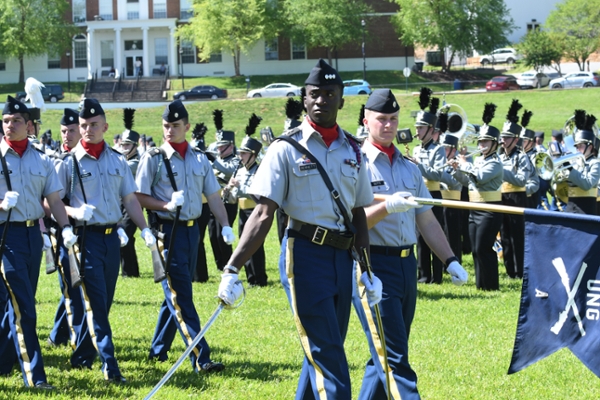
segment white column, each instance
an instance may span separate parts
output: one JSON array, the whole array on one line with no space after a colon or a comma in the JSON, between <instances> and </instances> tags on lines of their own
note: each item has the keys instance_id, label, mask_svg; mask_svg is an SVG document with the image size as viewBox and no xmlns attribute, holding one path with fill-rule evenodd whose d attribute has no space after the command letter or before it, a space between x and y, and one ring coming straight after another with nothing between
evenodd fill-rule
<instances>
[{"instance_id":1,"label":"white column","mask_svg":"<svg viewBox=\"0 0 600 400\"><path fill-rule=\"evenodd\" d=\"M93 78L93 74L95 71L95 64L93 58L92 47L94 44L94 30L88 27L87 34L87 53L88 75L88 79L92 79Z\"/></svg>"},{"instance_id":2,"label":"white column","mask_svg":"<svg viewBox=\"0 0 600 400\"><path fill-rule=\"evenodd\" d=\"M151 75L150 72L149 48L150 44L148 41L148 27L142 27L143 35L143 65L142 63L143 71L143 75L144 77L148 77Z\"/></svg>"},{"instance_id":3,"label":"white column","mask_svg":"<svg viewBox=\"0 0 600 400\"><path fill-rule=\"evenodd\" d=\"M178 73L179 61L178 59L177 46L175 38L176 31L176 27L170 27L170 41L169 64L170 76L176 76Z\"/></svg>"},{"instance_id":4,"label":"white column","mask_svg":"<svg viewBox=\"0 0 600 400\"><path fill-rule=\"evenodd\" d=\"M121 36L121 32L122 28L114 28L115 32L115 44L114 65L116 72L116 77L120 76L123 72L122 70L123 54L123 49Z\"/></svg>"}]
</instances>

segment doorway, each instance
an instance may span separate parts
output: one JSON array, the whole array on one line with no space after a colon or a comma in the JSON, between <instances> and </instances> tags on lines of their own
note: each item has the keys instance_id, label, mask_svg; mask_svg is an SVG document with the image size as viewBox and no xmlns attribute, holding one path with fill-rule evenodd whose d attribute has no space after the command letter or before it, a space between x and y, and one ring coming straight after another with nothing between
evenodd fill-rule
<instances>
[{"instance_id":1,"label":"doorway","mask_svg":"<svg viewBox=\"0 0 600 400\"><path fill-rule=\"evenodd\" d=\"M139 59L142 63L141 67L140 68L140 75L143 75L143 58L140 56L127 56L126 59L126 77L135 77L136 68L135 66L135 62Z\"/></svg>"}]
</instances>

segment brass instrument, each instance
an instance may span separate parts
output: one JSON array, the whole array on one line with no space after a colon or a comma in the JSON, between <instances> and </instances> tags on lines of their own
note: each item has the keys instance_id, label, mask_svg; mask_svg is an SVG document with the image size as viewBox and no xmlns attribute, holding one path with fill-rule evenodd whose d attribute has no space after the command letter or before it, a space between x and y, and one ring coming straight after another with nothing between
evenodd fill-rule
<instances>
[{"instance_id":1,"label":"brass instrument","mask_svg":"<svg viewBox=\"0 0 600 400\"><path fill-rule=\"evenodd\" d=\"M567 181L569 175L570 169L577 165L579 171L583 171L585 167L585 158L583 154L579 153L571 153L558 158L552 160L553 166L551 180L553 187L557 184Z\"/></svg>"},{"instance_id":2,"label":"brass instrument","mask_svg":"<svg viewBox=\"0 0 600 400\"><path fill-rule=\"evenodd\" d=\"M553 175L554 163L551 156L547 153L537 153L535 160L535 166L539 177L544 180L551 180Z\"/></svg>"}]
</instances>

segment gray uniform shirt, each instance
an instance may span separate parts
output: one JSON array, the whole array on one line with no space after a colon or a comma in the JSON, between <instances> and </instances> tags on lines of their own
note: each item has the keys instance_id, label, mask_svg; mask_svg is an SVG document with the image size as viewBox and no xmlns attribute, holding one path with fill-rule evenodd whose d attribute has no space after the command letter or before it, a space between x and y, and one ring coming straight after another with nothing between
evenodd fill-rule
<instances>
[{"instance_id":1,"label":"gray uniform shirt","mask_svg":"<svg viewBox=\"0 0 600 400\"><path fill-rule=\"evenodd\" d=\"M502 186L504 169L496 153L486 157L479 157L472 163L461 164L458 170L455 171L454 177L465 186L469 186L469 190L476 191L497 191Z\"/></svg>"},{"instance_id":2,"label":"gray uniform shirt","mask_svg":"<svg viewBox=\"0 0 600 400\"><path fill-rule=\"evenodd\" d=\"M410 192L414 197L432 198L416 165L404 158L396 148L391 166L388 155L376 148L369 140L365 140L362 149L364 153L366 166L373 193L389 195L399 191ZM388 215L369 230L370 245L389 246L400 246L413 245L417 243L417 230L415 216L428 210L433 206L423 206L419 208L413 208L405 212L393 213Z\"/></svg>"},{"instance_id":3,"label":"gray uniform shirt","mask_svg":"<svg viewBox=\"0 0 600 400\"><path fill-rule=\"evenodd\" d=\"M248 170L246 167L241 167L238 171L235 177L240 183L239 187L237 189L237 198L246 198L250 197L248 192L254 177L258 169L259 164L255 162Z\"/></svg>"},{"instance_id":4,"label":"gray uniform shirt","mask_svg":"<svg viewBox=\"0 0 600 400\"><path fill-rule=\"evenodd\" d=\"M454 173L454 169L450 166L443 169L441 179L440 181L442 190L458 190L458 191L462 190L462 184L455 178Z\"/></svg>"},{"instance_id":5,"label":"gray uniform shirt","mask_svg":"<svg viewBox=\"0 0 600 400\"><path fill-rule=\"evenodd\" d=\"M306 159L291 145L282 141L275 141L270 147L260 165L250 188L249 193L257 197L265 197L277 203L290 217L290 225L293 229L301 223L310 223L329 229L342 231L346 230L342 214L312 160ZM342 131L338 128L338 137L328 148L318 133L305 120L300 126L298 131L290 136L304 146L316 157L327 173L335 189L339 192L341 201L351 218L351 209L370 205L374 199L370 188L366 169L362 163L360 168L356 163L357 157L353 147Z\"/></svg>"},{"instance_id":6,"label":"gray uniform shirt","mask_svg":"<svg viewBox=\"0 0 600 400\"><path fill-rule=\"evenodd\" d=\"M533 166L525 153L515 147L509 156L504 151L500 157L504 170L503 180L517 187L525 187L529 177L533 172Z\"/></svg>"},{"instance_id":7,"label":"gray uniform shirt","mask_svg":"<svg viewBox=\"0 0 600 400\"><path fill-rule=\"evenodd\" d=\"M19 193L18 201L11 214L11 221L21 222L28 220L36 220L44 216L44 211L41 204L41 198L60 190L62 186L55 172L52 159L34 148L30 142L21 158L3 139L0 145L0 150L5 157L12 187L12 191ZM0 198L3 198L8 189L3 171L0 175ZM6 222L7 212L0 209L0 222Z\"/></svg>"},{"instance_id":8,"label":"gray uniform shirt","mask_svg":"<svg viewBox=\"0 0 600 400\"><path fill-rule=\"evenodd\" d=\"M88 154L82 146L80 142L71 152L78 162L81 179L86 194L87 204L95 207L92 218L86 223L90 225L102 225L115 224L122 218L121 206L123 197L135 192L136 186L128 164L124 157L104 143L104 149L98 159ZM76 208L85 204L79 180L73 173L73 157L65 157L62 163L56 165L59 178L64 188L60 193L62 199L65 195L70 198L70 206ZM84 224L78 220L77 225Z\"/></svg>"},{"instance_id":9,"label":"gray uniform shirt","mask_svg":"<svg viewBox=\"0 0 600 400\"><path fill-rule=\"evenodd\" d=\"M536 162L537 152L534 148L529 151L526 154L530 161L531 165L532 171L527 179L526 186L526 192L527 196L530 196L538 191L540 186L539 177L535 166Z\"/></svg>"},{"instance_id":10,"label":"gray uniform shirt","mask_svg":"<svg viewBox=\"0 0 600 400\"><path fill-rule=\"evenodd\" d=\"M583 170L579 170L580 167L579 164L575 164L569 175L568 180L572 187L574 185L584 190L588 190L594 187L597 187L600 179L600 160L595 157L591 157L586 160L585 166Z\"/></svg>"},{"instance_id":11,"label":"gray uniform shirt","mask_svg":"<svg viewBox=\"0 0 600 400\"><path fill-rule=\"evenodd\" d=\"M446 158L445 149L440 145L431 141L426 146L421 145L414 148L413 153L413 157L417 159L419 163L417 166L423 177L424 178L430 181L441 181L442 171L443 167L446 163Z\"/></svg>"},{"instance_id":12,"label":"gray uniform shirt","mask_svg":"<svg viewBox=\"0 0 600 400\"><path fill-rule=\"evenodd\" d=\"M218 191L220 187L212 172L212 168L205 154L188 146L185 159L180 156L178 152L173 149L169 143L165 142L161 147L165 152L172 169L177 188L184 191L185 200L180 213L180 220L189 220L196 219L202 214L202 193L207 197ZM137 192L151 196L159 200L169 202L172 196L173 190L167 171L163 163L161 154L153 155L155 151L147 151L141 158L139 163L135 181L137 188ZM175 219L175 212L171 213L167 211L156 211L158 216L163 219L171 220Z\"/></svg>"}]
</instances>

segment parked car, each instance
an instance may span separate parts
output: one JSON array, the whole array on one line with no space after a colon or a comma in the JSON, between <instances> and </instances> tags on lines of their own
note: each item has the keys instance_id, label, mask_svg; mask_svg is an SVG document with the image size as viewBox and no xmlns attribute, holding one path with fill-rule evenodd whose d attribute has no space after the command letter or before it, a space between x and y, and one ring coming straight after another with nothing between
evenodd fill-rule
<instances>
[{"instance_id":1,"label":"parked car","mask_svg":"<svg viewBox=\"0 0 600 400\"><path fill-rule=\"evenodd\" d=\"M559 88L579 88L583 87L585 88L590 87L599 86L599 77L597 73L591 72L580 71L578 72L570 73L563 77L558 78L551 80L549 84L550 88L554 89Z\"/></svg>"},{"instance_id":2,"label":"parked car","mask_svg":"<svg viewBox=\"0 0 600 400\"><path fill-rule=\"evenodd\" d=\"M512 65L515 61L519 60L523 57L518 54L514 48L502 48L495 50L489 54L480 56L480 63L484 66L491 64L506 63Z\"/></svg>"},{"instance_id":3,"label":"parked car","mask_svg":"<svg viewBox=\"0 0 600 400\"><path fill-rule=\"evenodd\" d=\"M273 83L262 88L249 91L247 95L248 98L269 97L280 97L287 96L291 97L295 96L299 96L301 88L295 85L288 83Z\"/></svg>"},{"instance_id":4,"label":"parked car","mask_svg":"<svg viewBox=\"0 0 600 400\"><path fill-rule=\"evenodd\" d=\"M64 92L62 86L58 84L48 84L41 88L41 91L44 101L48 101L54 103L58 102L60 100L64 99ZM20 101L24 101L27 95L25 91L21 91L16 93L15 98Z\"/></svg>"},{"instance_id":5,"label":"parked car","mask_svg":"<svg viewBox=\"0 0 600 400\"><path fill-rule=\"evenodd\" d=\"M200 85L184 91L178 92L173 95L173 99L178 99L182 101L189 99L210 99L227 98L227 90L218 88L214 86L210 85Z\"/></svg>"},{"instance_id":6,"label":"parked car","mask_svg":"<svg viewBox=\"0 0 600 400\"><path fill-rule=\"evenodd\" d=\"M486 91L492 91L507 90L520 89L520 88L515 77L511 75L502 75L494 77L486 83Z\"/></svg>"},{"instance_id":7,"label":"parked car","mask_svg":"<svg viewBox=\"0 0 600 400\"><path fill-rule=\"evenodd\" d=\"M343 95L370 95L372 91L370 85L367 81L363 80L348 80L344 81L344 88Z\"/></svg>"},{"instance_id":8,"label":"parked car","mask_svg":"<svg viewBox=\"0 0 600 400\"><path fill-rule=\"evenodd\" d=\"M549 76L544 73L540 72L539 73L534 70L533 71L529 71L522 73L520 77L516 80L521 89L526 88L540 88L548 85L551 79Z\"/></svg>"}]
</instances>

